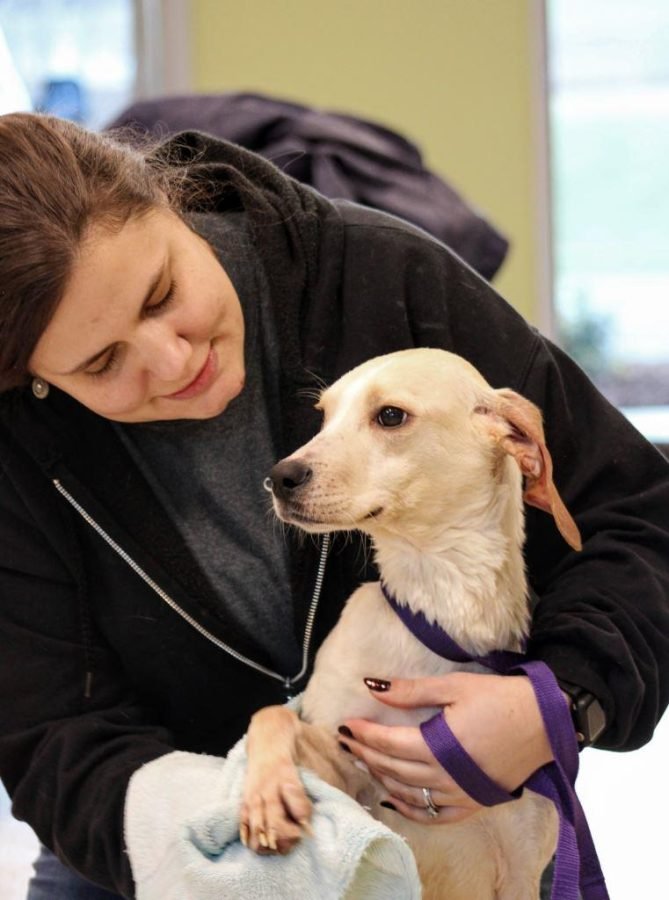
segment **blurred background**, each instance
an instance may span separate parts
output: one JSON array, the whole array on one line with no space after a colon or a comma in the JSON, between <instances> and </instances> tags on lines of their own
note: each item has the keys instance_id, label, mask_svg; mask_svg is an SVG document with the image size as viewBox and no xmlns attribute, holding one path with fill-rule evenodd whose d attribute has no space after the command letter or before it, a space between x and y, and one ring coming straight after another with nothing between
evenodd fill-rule
<instances>
[{"instance_id":1,"label":"blurred background","mask_svg":"<svg viewBox=\"0 0 669 900\"><path fill-rule=\"evenodd\" d=\"M493 284L533 323L570 352L614 403L657 445L669 447L669 5L663 0L416 0L340 0L335 4L309 0L67 0L0 0L0 113L21 109L46 110L100 129L135 101L166 96L247 92L350 115L393 129L417 146L425 166L449 184L509 241L509 250ZM664 721L653 744L626 757L591 750L584 753L580 786L614 899L663 895L666 891L661 870L660 823L669 793L660 765L669 748L669 732ZM0 814L0 898L21 898L34 839L26 828L11 821L5 797Z\"/></svg>"}]
</instances>

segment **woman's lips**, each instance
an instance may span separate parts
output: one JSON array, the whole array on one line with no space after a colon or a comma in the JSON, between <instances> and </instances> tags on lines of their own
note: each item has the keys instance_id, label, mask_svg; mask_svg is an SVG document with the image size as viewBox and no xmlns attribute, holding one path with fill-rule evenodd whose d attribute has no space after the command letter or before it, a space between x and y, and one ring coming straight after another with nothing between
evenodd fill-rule
<instances>
[{"instance_id":1,"label":"woman's lips","mask_svg":"<svg viewBox=\"0 0 669 900\"><path fill-rule=\"evenodd\" d=\"M193 398L205 392L210 386L216 376L218 368L217 361L217 357L213 347L212 347L202 368L196 376L187 386L176 392L165 396L166 399L184 400Z\"/></svg>"}]
</instances>

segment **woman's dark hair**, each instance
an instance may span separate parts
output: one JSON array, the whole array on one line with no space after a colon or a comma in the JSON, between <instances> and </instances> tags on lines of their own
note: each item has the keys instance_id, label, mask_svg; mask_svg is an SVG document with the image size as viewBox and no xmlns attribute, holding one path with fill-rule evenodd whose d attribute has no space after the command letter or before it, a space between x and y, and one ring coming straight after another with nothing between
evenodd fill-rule
<instances>
[{"instance_id":1,"label":"woman's dark hair","mask_svg":"<svg viewBox=\"0 0 669 900\"><path fill-rule=\"evenodd\" d=\"M73 123L50 116L18 113L0 116L0 392L26 383L29 377L28 362L39 339L63 295L82 239L93 223L117 231L132 217L161 206L181 211L185 184L184 167L172 168L150 148L138 148L108 135L91 132Z\"/></svg>"}]
</instances>

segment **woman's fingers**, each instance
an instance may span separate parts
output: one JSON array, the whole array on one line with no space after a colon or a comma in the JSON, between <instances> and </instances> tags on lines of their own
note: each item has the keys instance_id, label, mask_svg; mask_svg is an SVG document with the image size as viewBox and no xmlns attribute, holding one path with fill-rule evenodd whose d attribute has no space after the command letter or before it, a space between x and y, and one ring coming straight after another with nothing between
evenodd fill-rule
<instances>
[{"instance_id":1,"label":"woman's fingers","mask_svg":"<svg viewBox=\"0 0 669 900\"><path fill-rule=\"evenodd\" d=\"M381 781L386 777L415 791L427 787L438 790L453 804L467 797L459 786L435 758L423 738L419 728L404 726L387 726L361 719L350 719L339 730L341 744L367 765L374 777ZM412 802L407 795L407 802Z\"/></svg>"},{"instance_id":2,"label":"woman's fingers","mask_svg":"<svg viewBox=\"0 0 669 900\"><path fill-rule=\"evenodd\" d=\"M364 719L347 719L338 732L345 738L353 737L359 742L388 756L396 757L403 760L429 763L434 759L418 728L405 726L387 726Z\"/></svg>"},{"instance_id":3,"label":"woman's fingers","mask_svg":"<svg viewBox=\"0 0 669 900\"><path fill-rule=\"evenodd\" d=\"M378 774L377 778L387 790L390 801L394 804L396 800L400 800L410 806L423 810L427 808L422 786L418 787L406 784L388 775ZM464 804L469 802L469 798L462 792L457 794L447 793L433 788L430 792L433 803L438 807Z\"/></svg>"},{"instance_id":4,"label":"woman's fingers","mask_svg":"<svg viewBox=\"0 0 669 900\"><path fill-rule=\"evenodd\" d=\"M403 708L411 708L447 705L454 700L458 690L458 680L462 673L455 672L447 675L413 679L405 679L395 678L391 681L380 678L370 677L364 679L366 685L376 699L387 705Z\"/></svg>"},{"instance_id":5,"label":"woman's fingers","mask_svg":"<svg viewBox=\"0 0 669 900\"><path fill-rule=\"evenodd\" d=\"M421 808L408 804L397 798L391 797L390 801L395 808L396 812L413 821L428 825L443 825L458 822L469 817L482 808L478 805L468 806L447 806L439 807L437 816L430 815L426 806Z\"/></svg>"},{"instance_id":6,"label":"woman's fingers","mask_svg":"<svg viewBox=\"0 0 669 900\"><path fill-rule=\"evenodd\" d=\"M364 679L371 693L379 702L393 706L419 709L422 719L430 718L430 709L441 708L451 730L477 765L500 787L511 792L527 781L530 775L554 758L532 684L526 676L507 677L495 674L467 672L453 672L443 676L418 679L395 679L385 682L377 678ZM347 720L347 724L359 741L391 756L403 756L407 759L423 761L437 766L418 729L400 729L404 733L396 738L390 732L395 729L368 728L358 720ZM436 787L445 782L435 780L425 786Z\"/></svg>"},{"instance_id":7,"label":"woman's fingers","mask_svg":"<svg viewBox=\"0 0 669 900\"><path fill-rule=\"evenodd\" d=\"M439 791L453 802L458 802L460 798L466 796L451 777L427 750L427 760L405 759L398 755L390 755L351 737L343 737L339 740L342 746L364 762L374 777L383 782L385 776L413 789L421 789L426 786ZM418 736L422 740L419 731Z\"/></svg>"},{"instance_id":8,"label":"woman's fingers","mask_svg":"<svg viewBox=\"0 0 669 900\"><path fill-rule=\"evenodd\" d=\"M403 759L388 755L348 737L340 741L344 748L348 750L365 763L375 776L382 775L388 775L406 784L423 785L431 774L429 767L426 763Z\"/></svg>"}]
</instances>

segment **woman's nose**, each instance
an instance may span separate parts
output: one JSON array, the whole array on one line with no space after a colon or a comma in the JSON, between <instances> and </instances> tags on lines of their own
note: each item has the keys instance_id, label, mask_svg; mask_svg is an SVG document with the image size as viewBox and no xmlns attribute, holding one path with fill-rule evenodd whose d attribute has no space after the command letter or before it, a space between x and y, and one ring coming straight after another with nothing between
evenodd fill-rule
<instances>
[{"instance_id":1,"label":"woman's nose","mask_svg":"<svg viewBox=\"0 0 669 900\"><path fill-rule=\"evenodd\" d=\"M192 347L188 339L182 336L166 323L145 322L139 346L143 367L156 377L165 381L177 381L183 377L192 352Z\"/></svg>"}]
</instances>

